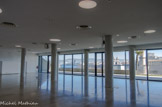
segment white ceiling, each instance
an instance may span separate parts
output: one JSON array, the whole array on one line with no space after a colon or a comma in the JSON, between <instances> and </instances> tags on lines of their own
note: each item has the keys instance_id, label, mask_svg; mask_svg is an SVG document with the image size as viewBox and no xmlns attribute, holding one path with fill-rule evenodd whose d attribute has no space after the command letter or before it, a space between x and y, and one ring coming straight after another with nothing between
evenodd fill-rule
<instances>
[{"instance_id":1,"label":"white ceiling","mask_svg":"<svg viewBox=\"0 0 162 107\"><path fill-rule=\"evenodd\" d=\"M156 43L162 43L162 0L111 0L111 4L108 0L95 0L98 4L96 8L88 10L78 7L78 2L81 0L0 0L0 8L4 11L0 15L0 22L6 21L15 23L18 27L12 27L0 26L0 44L4 47L14 48L14 45L18 44L32 51L50 51L44 49L43 46L44 43L50 43L49 40L51 38L58 38L62 40L57 46L63 50L82 49L92 46L96 48L100 48L102 41L102 35L109 34L113 35L113 46L134 45ZM76 25L81 25L84 24L92 26L92 30L80 30L76 29ZM154 29L158 32L151 34L143 34L144 30L148 30L149 29ZM119 40L127 40L129 42L125 44L118 44L115 42ZM129 36L138 36L137 39L132 40L128 40L128 39ZM69 43L77 43L77 46L70 46ZM32 42L38 43L37 45L33 45ZM119 37L115 36L119 33Z\"/></svg>"}]
</instances>

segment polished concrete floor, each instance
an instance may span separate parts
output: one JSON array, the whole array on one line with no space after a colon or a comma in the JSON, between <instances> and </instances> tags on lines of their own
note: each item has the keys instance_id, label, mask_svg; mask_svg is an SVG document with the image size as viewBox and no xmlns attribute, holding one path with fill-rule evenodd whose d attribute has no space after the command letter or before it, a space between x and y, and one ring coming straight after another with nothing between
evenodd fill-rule
<instances>
[{"instance_id":1,"label":"polished concrete floor","mask_svg":"<svg viewBox=\"0 0 162 107\"><path fill-rule=\"evenodd\" d=\"M128 79L120 79L114 78L114 89L112 90L105 90L105 78L101 77L89 77L89 81L88 84L84 81L84 77L83 76L79 76L65 75L59 74L58 79L59 77L59 79L58 83L50 81L50 74L43 73L39 74L29 74L25 75L24 79L19 77L21 76L17 74L11 75L1 75L0 78L0 105L2 101L11 102L25 101L38 103L35 106L42 107L114 107L136 107L162 107L162 82L150 81L136 80L132 87L132 85ZM34 106L35 105L28 105L30 106ZM131 89L130 87L131 84Z\"/></svg>"}]
</instances>

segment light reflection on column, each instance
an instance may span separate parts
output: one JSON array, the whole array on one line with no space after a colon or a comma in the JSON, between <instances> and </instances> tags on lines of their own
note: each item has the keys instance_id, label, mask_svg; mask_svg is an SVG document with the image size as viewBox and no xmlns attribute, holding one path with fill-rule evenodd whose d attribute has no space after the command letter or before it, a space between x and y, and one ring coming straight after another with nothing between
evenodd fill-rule
<instances>
[{"instance_id":1,"label":"light reflection on column","mask_svg":"<svg viewBox=\"0 0 162 107\"><path fill-rule=\"evenodd\" d=\"M0 74L0 89L2 86L2 74Z\"/></svg>"},{"instance_id":2,"label":"light reflection on column","mask_svg":"<svg viewBox=\"0 0 162 107\"><path fill-rule=\"evenodd\" d=\"M54 107L57 107L57 91L58 93L57 88L57 84L58 86L57 81L53 80L51 80L51 84L50 97L50 103L53 104Z\"/></svg>"},{"instance_id":3,"label":"light reflection on column","mask_svg":"<svg viewBox=\"0 0 162 107\"><path fill-rule=\"evenodd\" d=\"M113 107L114 103L114 89L112 88L105 88L105 101L106 105L105 103L106 106L104 107Z\"/></svg>"},{"instance_id":4,"label":"light reflection on column","mask_svg":"<svg viewBox=\"0 0 162 107\"><path fill-rule=\"evenodd\" d=\"M147 106L149 107L150 105L150 101L149 88L149 81L147 81Z\"/></svg>"},{"instance_id":5,"label":"light reflection on column","mask_svg":"<svg viewBox=\"0 0 162 107\"><path fill-rule=\"evenodd\" d=\"M131 106L136 106L136 93L135 80L130 80L130 100Z\"/></svg>"},{"instance_id":6,"label":"light reflection on column","mask_svg":"<svg viewBox=\"0 0 162 107\"><path fill-rule=\"evenodd\" d=\"M86 96L87 98L89 91L88 93L89 88L88 87L88 83L89 81L88 76L84 76L84 96Z\"/></svg>"}]
</instances>

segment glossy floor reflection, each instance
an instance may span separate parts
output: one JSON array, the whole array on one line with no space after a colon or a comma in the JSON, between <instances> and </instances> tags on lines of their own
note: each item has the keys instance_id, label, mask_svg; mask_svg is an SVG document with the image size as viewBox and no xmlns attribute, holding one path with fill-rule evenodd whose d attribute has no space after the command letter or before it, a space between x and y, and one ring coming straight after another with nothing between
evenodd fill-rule
<instances>
[{"instance_id":1,"label":"glossy floor reflection","mask_svg":"<svg viewBox=\"0 0 162 107\"><path fill-rule=\"evenodd\" d=\"M162 100L161 102L162 96L162 82L148 81L136 80L134 84L134 88L131 88L130 89L130 81L127 79L119 79L115 78L114 81L114 89L112 94L112 89L110 92L105 90L105 78L101 77L89 77L89 83L86 92L85 89L85 85L84 78L83 76L65 75L59 74L59 79L58 83L52 82L50 80L50 74L43 73L41 74L29 74L25 75L24 82L20 82L20 80L22 80L19 75L1 75L0 78L0 101L31 101L38 102L40 107L40 106L44 107L44 106L48 107L52 106L57 107L98 107L98 106L103 107L112 107L110 106L119 107L128 107L132 106L143 107L162 107ZM51 88L51 84L53 84L52 86ZM132 84L131 85L133 87Z\"/></svg>"}]
</instances>

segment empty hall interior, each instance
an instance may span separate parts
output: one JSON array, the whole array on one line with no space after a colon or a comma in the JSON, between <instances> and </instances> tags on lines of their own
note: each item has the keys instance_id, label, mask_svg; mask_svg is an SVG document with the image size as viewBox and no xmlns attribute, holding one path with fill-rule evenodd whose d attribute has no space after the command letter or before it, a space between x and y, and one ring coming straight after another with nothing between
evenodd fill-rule
<instances>
[{"instance_id":1,"label":"empty hall interior","mask_svg":"<svg viewBox=\"0 0 162 107\"><path fill-rule=\"evenodd\" d=\"M162 0L0 0L0 106L18 106L41 107L124 107L162 107L162 23Z\"/></svg>"}]
</instances>

